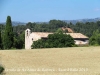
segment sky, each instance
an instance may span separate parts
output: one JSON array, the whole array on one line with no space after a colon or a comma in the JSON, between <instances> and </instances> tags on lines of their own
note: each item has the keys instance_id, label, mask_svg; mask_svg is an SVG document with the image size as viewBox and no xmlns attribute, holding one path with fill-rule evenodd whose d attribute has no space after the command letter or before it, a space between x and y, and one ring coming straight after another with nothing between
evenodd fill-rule
<instances>
[{"instance_id":1,"label":"sky","mask_svg":"<svg viewBox=\"0 0 100 75\"><path fill-rule=\"evenodd\" d=\"M47 22L53 19L62 20L74 20L79 19L96 18L100 17L100 0L0 0L0 22L6 22L6 19L8 15L11 16L12 21L25 22L25 23L28 22Z\"/></svg>"}]
</instances>

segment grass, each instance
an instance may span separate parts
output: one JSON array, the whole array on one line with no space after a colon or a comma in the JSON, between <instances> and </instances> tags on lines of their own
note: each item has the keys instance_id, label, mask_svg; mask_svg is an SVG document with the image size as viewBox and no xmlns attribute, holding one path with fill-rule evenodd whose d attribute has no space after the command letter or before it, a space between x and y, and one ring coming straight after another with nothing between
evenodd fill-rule
<instances>
[{"instance_id":1,"label":"grass","mask_svg":"<svg viewBox=\"0 0 100 75\"><path fill-rule=\"evenodd\" d=\"M6 75L100 75L100 47L73 47L71 48L59 48L43 49L38 49L34 50L36 49L30 50L4 50L0 51L0 55L1 59L0 58L1 63L5 66L6 72L5 70Z\"/></svg>"}]
</instances>

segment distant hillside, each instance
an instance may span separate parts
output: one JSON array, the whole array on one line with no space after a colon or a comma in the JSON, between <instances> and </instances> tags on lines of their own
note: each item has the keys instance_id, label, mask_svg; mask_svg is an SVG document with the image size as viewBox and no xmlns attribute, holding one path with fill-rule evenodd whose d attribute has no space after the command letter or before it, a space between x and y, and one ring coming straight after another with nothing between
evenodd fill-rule
<instances>
[{"instance_id":1,"label":"distant hillside","mask_svg":"<svg viewBox=\"0 0 100 75\"><path fill-rule=\"evenodd\" d=\"M13 21L12 24L14 26L21 25L25 25L27 23L21 22L17 22ZM6 22L2 22L4 23L0 23L0 24L4 24L5 26Z\"/></svg>"},{"instance_id":2,"label":"distant hillside","mask_svg":"<svg viewBox=\"0 0 100 75\"><path fill-rule=\"evenodd\" d=\"M89 22L93 22L100 21L100 18L96 18L92 19L83 19L71 20L61 20L67 23L71 23L70 22L74 24L76 24L78 22L83 22L84 23ZM21 25L25 25L27 24L23 22L19 22L13 21L12 24L14 26ZM34 22L39 24L44 23L49 23L47 22ZM5 26L6 22L2 22L4 23L0 23L0 24L4 24Z\"/></svg>"},{"instance_id":3,"label":"distant hillside","mask_svg":"<svg viewBox=\"0 0 100 75\"><path fill-rule=\"evenodd\" d=\"M96 18L92 19L84 19L72 20L61 20L68 23L72 22L70 23L76 24L78 22L83 22L84 23L89 22L93 22L100 21L100 18Z\"/></svg>"}]
</instances>

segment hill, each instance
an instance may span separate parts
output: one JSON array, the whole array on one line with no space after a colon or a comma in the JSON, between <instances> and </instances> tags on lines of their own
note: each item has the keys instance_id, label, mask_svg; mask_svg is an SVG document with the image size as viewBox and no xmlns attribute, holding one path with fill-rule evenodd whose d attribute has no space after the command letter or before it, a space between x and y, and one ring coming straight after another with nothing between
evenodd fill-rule
<instances>
[{"instance_id":1,"label":"hill","mask_svg":"<svg viewBox=\"0 0 100 75\"><path fill-rule=\"evenodd\" d=\"M92 19L83 19L71 20L61 20L68 23L72 22L70 23L76 24L78 22L84 22L82 23L91 22L95 22L100 21L100 18L96 18Z\"/></svg>"},{"instance_id":2,"label":"hill","mask_svg":"<svg viewBox=\"0 0 100 75\"><path fill-rule=\"evenodd\" d=\"M83 19L71 20L61 20L67 23L71 23L70 22L74 24L76 24L78 22L83 22L84 23L89 22L93 22L100 21L100 18L96 18L92 19ZM22 22L13 21L12 24L13 26L22 25L26 25L26 23ZM34 22L38 24L44 23L47 23L48 25L48 22ZM0 23L0 24L4 24L5 26L6 22L2 22L4 23Z\"/></svg>"},{"instance_id":3,"label":"hill","mask_svg":"<svg viewBox=\"0 0 100 75\"><path fill-rule=\"evenodd\" d=\"M22 22L20 22L12 21L12 25L14 26L21 25L26 25L26 23ZM0 24L4 24L5 26L6 22L3 22L1 23Z\"/></svg>"}]
</instances>

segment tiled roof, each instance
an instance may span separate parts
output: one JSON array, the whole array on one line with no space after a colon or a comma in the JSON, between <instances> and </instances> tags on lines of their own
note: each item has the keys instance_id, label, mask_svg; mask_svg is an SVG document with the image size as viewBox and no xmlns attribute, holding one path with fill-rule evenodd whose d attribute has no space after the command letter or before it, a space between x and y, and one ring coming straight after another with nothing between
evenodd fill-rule
<instances>
[{"instance_id":1,"label":"tiled roof","mask_svg":"<svg viewBox=\"0 0 100 75\"><path fill-rule=\"evenodd\" d=\"M76 38L88 38L88 37L80 33L67 33L65 34L69 34L71 37Z\"/></svg>"},{"instance_id":2,"label":"tiled roof","mask_svg":"<svg viewBox=\"0 0 100 75\"><path fill-rule=\"evenodd\" d=\"M70 33L74 33L74 31L70 28L65 27L67 28L65 28L64 27L60 28L64 31L66 30Z\"/></svg>"},{"instance_id":3,"label":"tiled roof","mask_svg":"<svg viewBox=\"0 0 100 75\"><path fill-rule=\"evenodd\" d=\"M88 37L80 33L67 33L65 34L69 34L71 37L76 38L88 38ZM44 38L48 37L49 34L53 34L54 33L42 32L32 32L32 33L37 35L41 37L46 37Z\"/></svg>"},{"instance_id":4,"label":"tiled roof","mask_svg":"<svg viewBox=\"0 0 100 75\"><path fill-rule=\"evenodd\" d=\"M32 32L32 33L42 37L48 37L49 34L53 34L54 33L42 32Z\"/></svg>"}]
</instances>

